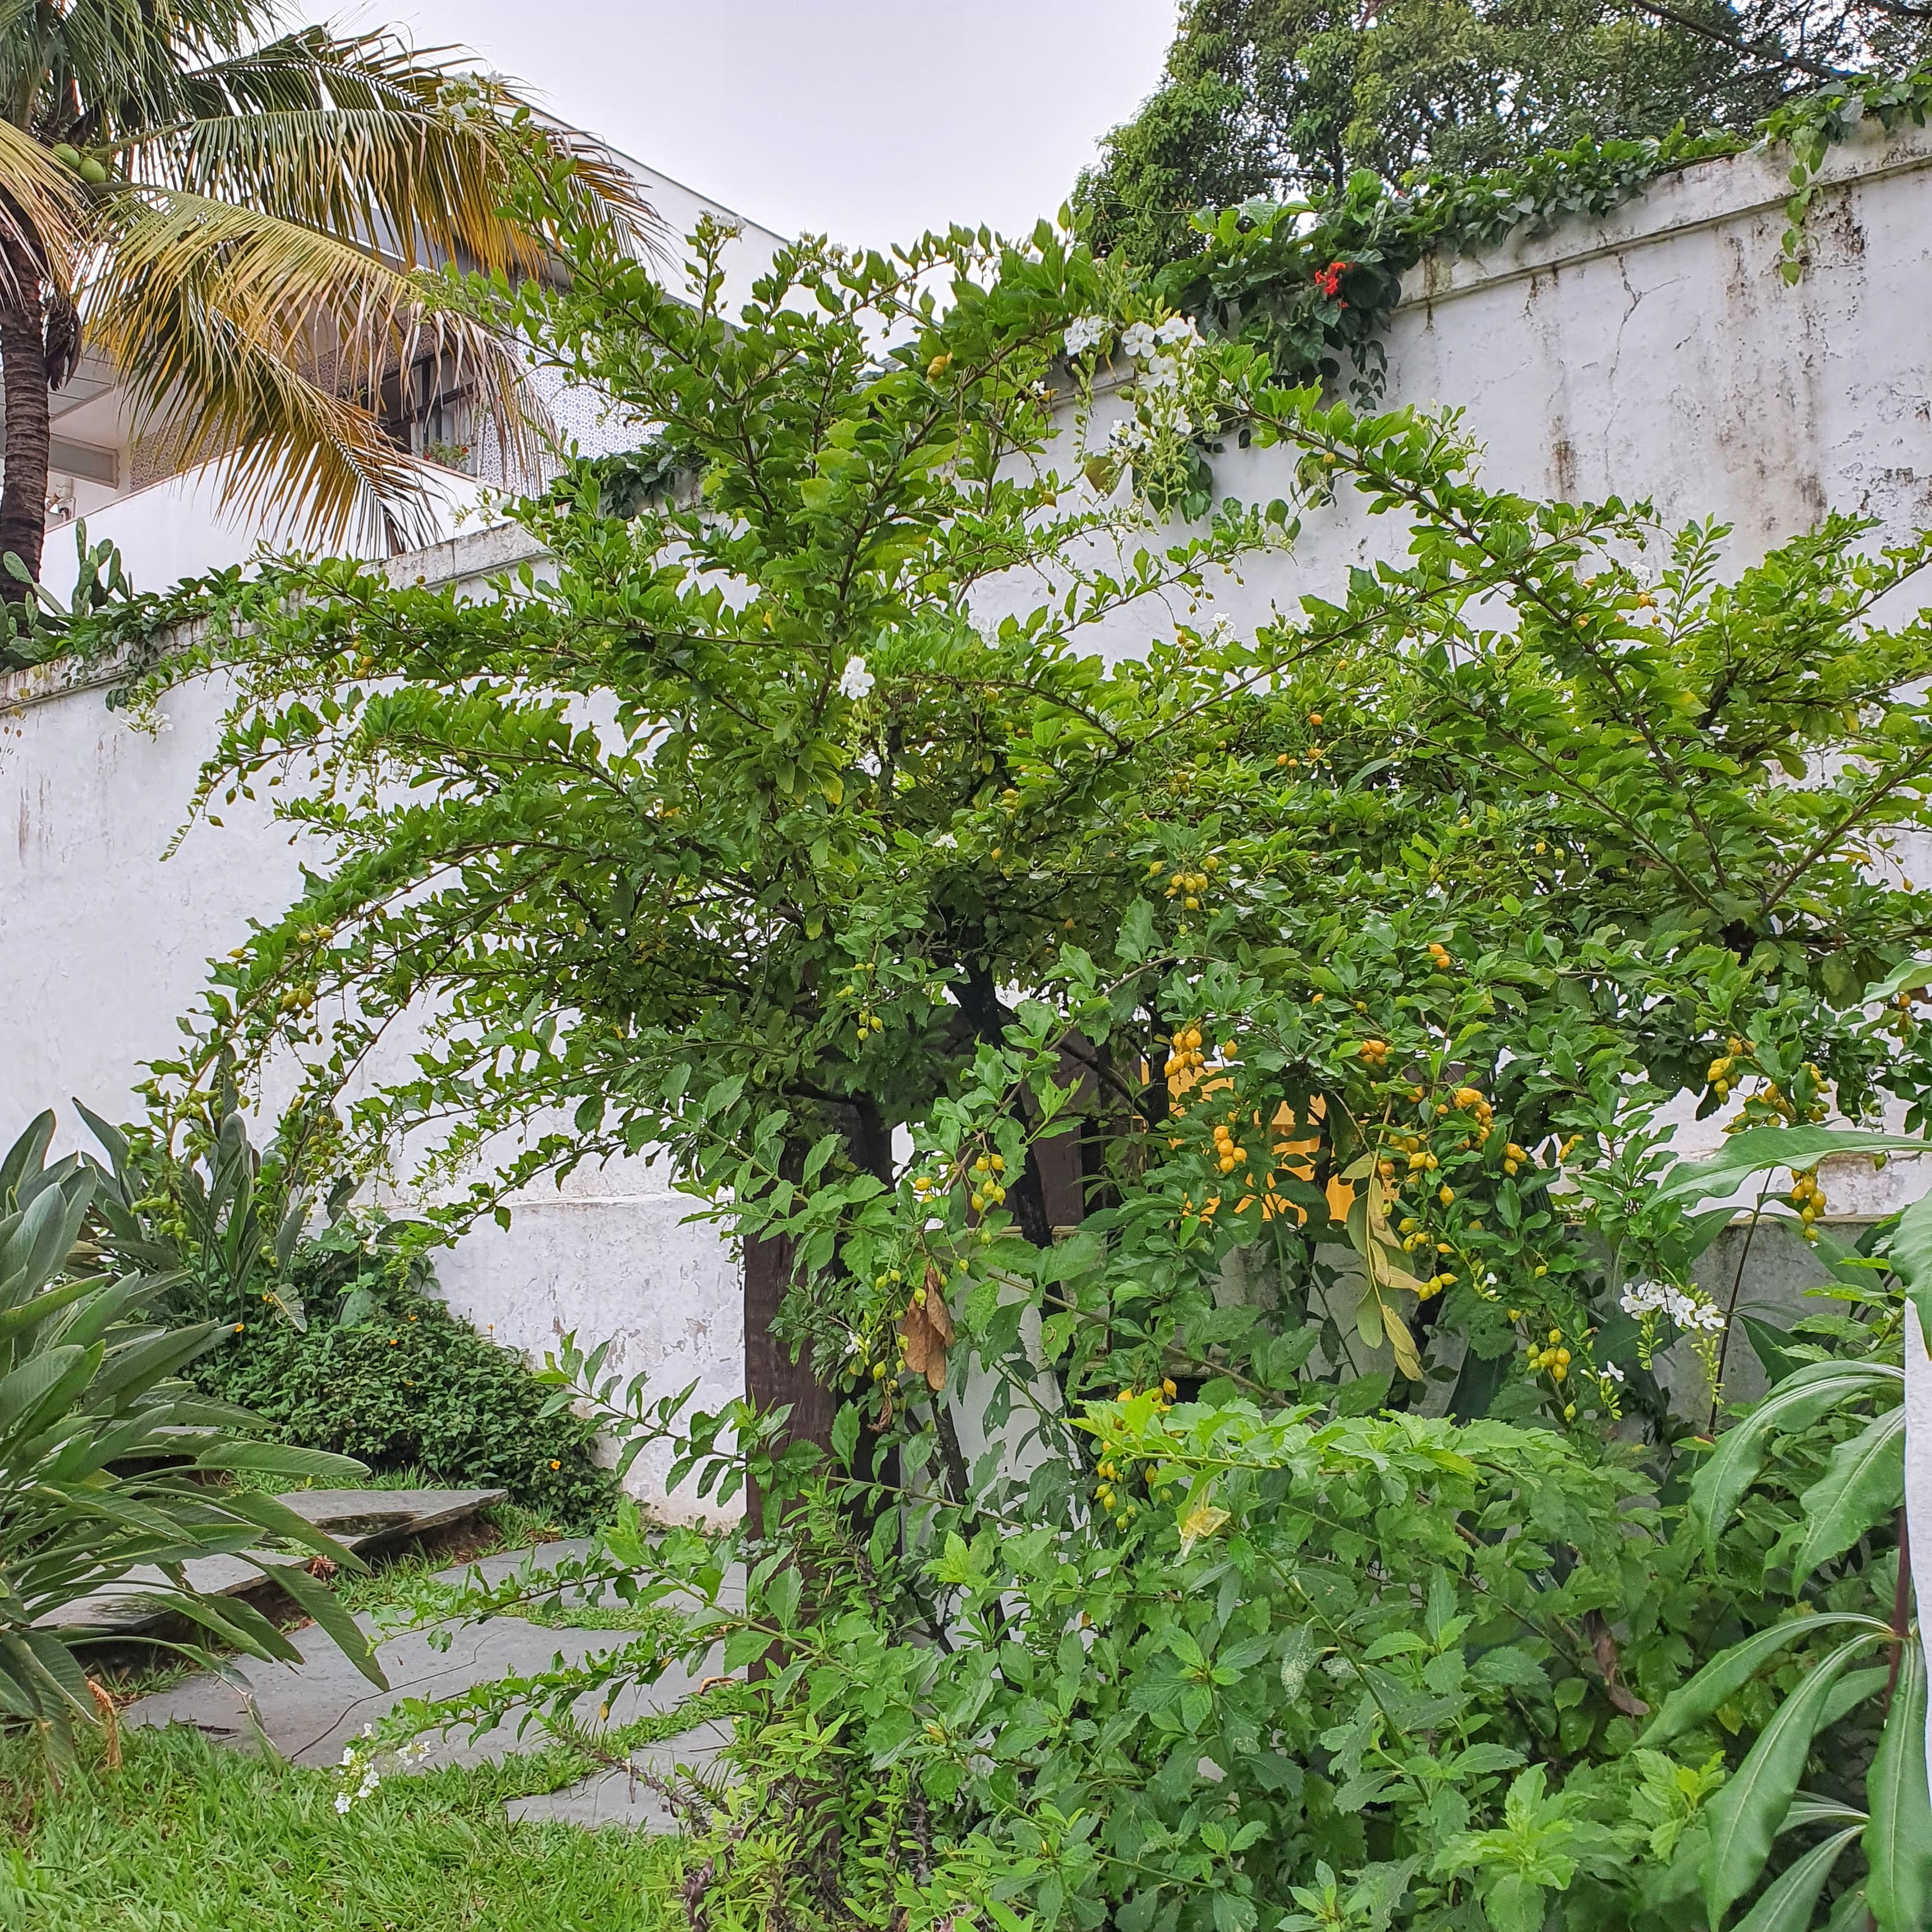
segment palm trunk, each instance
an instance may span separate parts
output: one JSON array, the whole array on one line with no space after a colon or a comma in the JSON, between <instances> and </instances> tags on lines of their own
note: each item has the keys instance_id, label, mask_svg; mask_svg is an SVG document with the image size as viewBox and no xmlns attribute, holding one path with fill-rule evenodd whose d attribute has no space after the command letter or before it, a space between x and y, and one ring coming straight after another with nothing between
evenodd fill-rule
<instances>
[{"instance_id":1,"label":"palm trunk","mask_svg":"<svg viewBox=\"0 0 1932 1932\"><path fill-rule=\"evenodd\" d=\"M7 273L0 280L0 379L4 379L5 439L4 481L0 482L0 558L16 556L35 581L40 576L44 542L50 434L44 324L38 267L15 238L2 244ZM28 586L0 562L0 598L23 602L29 594Z\"/></svg>"}]
</instances>

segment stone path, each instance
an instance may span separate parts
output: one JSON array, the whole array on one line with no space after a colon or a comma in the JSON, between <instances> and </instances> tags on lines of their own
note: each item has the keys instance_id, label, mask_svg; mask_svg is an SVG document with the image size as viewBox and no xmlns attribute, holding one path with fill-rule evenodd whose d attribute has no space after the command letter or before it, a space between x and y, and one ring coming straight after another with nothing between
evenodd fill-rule
<instances>
[{"instance_id":1,"label":"stone path","mask_svg":"<svg viewBox=\"0 0 1932 1932\"><path fill-rule=\"evenodd\" d=\"M448 1625L448 1648L440 1648L427 1631L384 1641L376 1652L391 1688L379 1691L319 1632L299 1634L304 1661L294 1667L242 1660L232 1667L248 1682L249 1696L220 1678L203 1676L135 1702L122 1715L128 1726L188 1723L220 1743L253 1748L260 1731L277 1751L297 1763L318 1768L338 1763L348 1742L404 1698L440 1698L506 1675L525 1675L616 1648L628 1640L623 1630L550 1628L507 1616L477 1626ZM706 1772L730 1736L730 1724L715 1720L635 1753L631 1768L600 1772L565 1790L512 1800L506 1808L513 1820L551 1819L586 1825L622 1823L654 1832L675 1828L662 1802L637 1782L637 1772L667 1773L678 1766ZM466 1728L432 1742L430 1766L486 1762L539 1744L546 1734L535 1726L519 1738L514 1720L472 1742ZM674 1665L654 1685L631 1687L614 1702L607 1723L616 1726L652 1712L668 1710L698 1688L699 1681ZM528 1563L540 1568L588 1550L588 1540L570 1540L500 1555L439 1572L440 1580L458 1582L476 1570L495 1582ZM598 1722L594 1693L580 1702L578 1714L588 1726Z\"/></svg>"},{"instance_id":2,"label":"stone path","mask_svg":"<svg viewBox=\"0 0 1932 1932\"><path fill-rule=\"evenodd\" d=\"M284 1505L360 1556L447 1528L507 1500L502 1489L401 1490L314 1489L290 1491L278 1498ZM75 1600L38 1620L59 1628L82 1625L133 1636L169 1620L170 1612L143 1600L140 1593L166 1586L158 1569L134 1570L107 1589ZM250 1597L274 1590L257 1567L238 1554L191 1558L184 1567L189 1584L206 1594ZM303 1559L308 1551L264 1548L258 1553L279 1564Z\"/></svg>"}]
</instances>

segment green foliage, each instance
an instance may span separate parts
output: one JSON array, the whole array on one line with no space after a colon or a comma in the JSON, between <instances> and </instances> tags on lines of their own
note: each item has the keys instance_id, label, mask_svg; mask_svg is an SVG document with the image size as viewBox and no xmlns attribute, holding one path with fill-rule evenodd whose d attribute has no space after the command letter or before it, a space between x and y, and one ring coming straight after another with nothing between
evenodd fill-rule
<instances>
[{"instance_id":1,"label":"green foliage","mask_svg":"<svg viewBox=\"0 0 1932 1932\"><path fill-rule=\"evenodd\" d=\"M0 604L0 671L10 671L68 657L123 676L137 676L150 668L161 653L176 647L182 628L203 614L211 602L234 590L244 574L239 567L182 579L165 592L136 592L124 574L118 550L108 541L90 545L84 520L76 524L76 582L71 598L64 602L42 585L34 585L31 598Z\"/></svg>"},{"instance_id":2,"label":"green foliage","mask_svg":"<svg viewBox=\"0 0 1932 1932\"><path fill-rule=\"evenodd\" d=\"M548 1379L722 1503L752 1490L756 1533L611 1532L593 1568L627 1605L705 1607L675 1638L648 1630L604 1661L604 1679L763 1664L740 1785L688 1802L690 1895L731 1916L1120 1925L1124 1932L1242 1932L1266 1924L1687 1929L1710 1914L1834 1912L1900 1834L1866 1815L1909 1811L1886 1703L1897 1556L1870 1399L1892 1408L1903 1302L1879 1247L1846 1253L1820 1233L1826 1160L1880 1158L1904 1138L1858 1132L1896 1100L1922 1126L1932 1070L1910 990L1925 898L1872 863L1932 814L1932 634L1906 605L1932 542L1874 552L1846 518L1740 566L1714 527L1664 530L1642 505L1540 503L1484 487L1454 422L1333 405L1047 230L1019 248L956 233L884 259L799 248L728 319L707 229L684 303L585 232L566 287L524 294L520 313L560 364L664 428L616 503L590 471L521 512L556 559L478 604L338 565L248 592L181 674L219 664L238 683L206 803L279 779L278 812L333 842L298 903L224 964L157 1103L194 1120L213 1086L289 1054L304 1070L297 1120L373 1161L428 1130L438 1178L514 1130L521 1152L446 1219L483 1214L548 1168L657 1147L680 1184L783 1261L790 1291L752 1359L798 1348L797 1378L711 1417L567 1346ZM1799 1366L1842 1359L1844 1402L1780 1390L1721 1464L1665 1400L1659 1353L1716 1374L1729 1318L1694 1274L1742 1188L1817 1241L1832 1302L1766 1347ZM1218 568L1294 540L1303 513L1354 497L1372 518L1366 562L1244 634L1202 611ZM1273 450L1283 495L1156 538L1154 505L1202 508L1198 446L1228 436ZM1098 400L1042 391L1115 349L1126 419L1094 447ZM360 1084L378 1036L421 1022L427 1042L398 1080ZM1689 1112L1730 1130L1715 1162L1674 1159L1670 1122ZM519 1684L517 1700L554 1714L599 1681L580 1670ZM784 1405L829 1389L838 1412L819 1442L791 1439Z\"/></svg>"},{"instance_id":3,"label":"green foliage","mask_svg":"<svg viewBox=\"0 0 1932 1932\"><path fill-rule=\"evenodd\" d=\"M1520 167L1553 149L1662 139L1676 127L1745 138L1785 103L1853 68L1911 67L1924 52L1925 22L1910 10L1866 4L1652 7L1612 0L1400 0L1366 7L1329 0L1195 0L1184 9L1162 83L1132 121L1111 133L1074 194L1100 247L1154 265L1198 248L1187 231L1191 212L1260 196L1337 195L1359 171L1395 188L1428 176L1478 176Z\"/></svg>"},{"instance_id":4,"label":"green foliage","mask_svg":"<svg viewBox=\"0 0 1932 1932\"><path fill-rule=\"evenodd\" d=\"M298 1564L271 1560L256 1546L273 1535L353 1566L352 1556L265 1493L211 1489L209 1478L248 1471L296 1480L350 1480L364 1472L348 1459L256 1441L254 1418L198 1395L179 1373L221 1340L216 1324L168 1328L149 1317L165 1279L68 1271L94 1192L93 1178L76 1157L44 1166L55 1123L50 1114L37 1119L0 1165L0 1720L28 1726L56 1763L72 1761L76 1726L97 1724L100 1714L80 1656L101 1638L84 1625L46 1625L40 1619L140 1570L160 1573L143 1593L227 1647L258 1659L300 1661L300 1652L260 1612L232 1598L204 1595L185 1579L184 1563L213 1554L242 1555L281 1587L376 1684L384 1684L369 1643L322 1584Z\"/></svg>"},{"instance_id":5,"label":"green foliage","mask_svg":"<svg viewBox=\"0 0 1932 1932\"><path fill-rule=\"evenodd\" d=\"M1666 172L1736 148L1729 136L1687 134L1680 126L1654 138L1595 142L1542 152L1513 166L1467 176L1432 169L1394 190L1371 171L1357 171L1336 190L1306 202L1251 197L1235 206L1207 204L1190 221L1191 246L1171 250L1157 284L1162 297L1213 334L1234 337L1266 350L1279 380L1330 382L1350 368L1360 388L1377 392L1384 359L1381 340L1400 298L1402 274L1434 249L1473 253L1514 234L1537 235L1566 218L1607 213Z\"/></svg>"},{"instance_id":6,"label":"green foliage","mask_svg":"<svg viewBox=\"0 0 1932 1932\"><path fill-rule=\"evenodd\" d=\"M55 1789L0 1738L0 1923L34 1932L96 1932L110 1924L284 1932L658 1932L683 1924L670 1886L675 1841L644 1832L505 1821L505 1801L568 1785L593 1768L582 1752L560 1748L386 1783L346 1818L337 1815L330 1774L209 1742L187 1726L128 1732L122 1766L110 1770L95 1760Z\"/></svg>"},{"instance_id":7,"label":"green foliage","mask_svg":"<svg viewBox=\"0 0 1932 1932\"><path fill-rule=\"evenodd\" d=\"M547 1412L545 1392L523 1360L427 1295L384 1292L379 1305L354 1324L313 1323L304 1330L274 1318L251 1324L227 1346L196 1366L195 1379L211 1394L254 1411L279 1439L351 1455L378 1469L417 1468L429 1482L506 1488L512 1502L563 1526L586 1528L602 1519L613 1499L610 1477L597 1466L591 1427L569 1414Z\"/></svg>"},{"instance_id":8,"label":"green foliage","mask_svg":"<svg viewBox=\"0 0 1932 1932\"><path fill-rule=\"evenodd\" d=\"M1482 9L1426 4L1377 8L1358 26L1354 8L1262 0L1207 0L1189 10L1169 68L1175 78L1112 137L1104 165L1083 176L1072 205L1094 246L1159 269L1160 296L1211 333L1240 338L1267 351L1278 381L1333 382L1346 370L1363 396L1380 394L1384 334L1406 271L1433 250L1468 253L1578 217L1604 214L1669 172L1744 148L1748 136L1789 148L1792 185L1781 272L1795 283L1804 268L1804 224L1827 153L1864 123L1923 125L1932 99L1932 72L1833 74L1816 51L1838 39L1908 52L1898 20L1856 20L1858 7L1827 9L1834 19L1808 24L1807 68L1737 67L1744 47L1772 45L1789 22L1731 22L1738 46L1704 37L1688 15L1654 17L1586 0ZM1458 104L1391 111L1412 86L1427 97L1446 82ZM1577 81L1609 58L1616 80L1599 98ZM1711 89L1742 82L1743 91L1726 112ZM1506 100L1513 131L1476 100ZM1360 86L1375 106L1366 113L1347 89Z\"/></svg>"},{"instance_id":9,"label":"green foliage","mask_svg":"<svg viewBox=\"0 0 1932 1932\"><path fill-rule=\"evenodd\" d=\"M1790 177L1795 192L1785 205L1789 224L1784 237L1780 274L1787 283L1796 283L1804 272L1803 226L1815 191L1816 178L1832 146L1844 140L1866 118L1875 119L1888 131L1909 124L1922 128L1932 104L1932 71L1922 68L1909 72L1845 76L1784 106L1767 119L1763 131L1767 138L1787 144L1793 158Z\"/></svg>"},{"instance_id":10,"label":"green foliage","mask_svg":"<svg viewBox=\"0 0 1932 1932\"><path fill-rule=\"evenodd\" d=\"M219 1322L232 1339L192 1368L193 1379L210 1394L251 1409L280 1440L356 1457L380 1470L416 1469L431 1482L506 1487L514 1502L558 1523L587 1526L609 1506L612 1481L596 1464L592 1431L566 1414L551 1414L544 1388L521 1358L451 1312L438 1298L418 1223L368 1220L349 1210L353 1180L339 1179L328 1191L327 1226L310 1236L311 1201L289 1186L292 1118L266 1160L249 1142L244 1118L226 1094L184 1134L188 1151L170 1162L148 1128L118 1130L81 1109L111 1164L92 1163L98 1241L124 1264L170 1270L166 1301L176 1321Z\"/></svg>"}]
</instances>

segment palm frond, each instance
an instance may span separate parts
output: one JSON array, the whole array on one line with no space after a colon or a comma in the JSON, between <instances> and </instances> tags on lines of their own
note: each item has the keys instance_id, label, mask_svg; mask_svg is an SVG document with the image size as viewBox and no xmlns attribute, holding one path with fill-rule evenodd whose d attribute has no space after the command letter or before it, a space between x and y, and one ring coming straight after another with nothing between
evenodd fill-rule
<instances>
[{"instance_id":1,"label":"palm frond","mask_svg":"<svg viewBox=\"0 0 1932 1932\"><path fill-rule=\"evenodd\" d=\"M425 539L430 527L424 468L384 436L376 407L382 384L430 358L470 390L496 425L512 467L530 466L538 428L520 391L524 367L512 343L442 300L434 278L408 273L364 248L287 220L201 195L133 190L119 200L116 228L86 294L86 322L94 339L118 364L130 399L136 436L173 465L222 460L224 502L320 543L354 536L373 548Z\"/></svg>"},{"instance_id":2,"label":"palm frond","mask_svg":"<svg viewBox=\"0 0 1932 1932\"><path fill-rule=\"evenodd\" d=\"M0 236L18 244L41 274L63 290L72 287L82 249L81 227L86 218L83 190L77 177L54 160L46 148L10 123L0 119ZM4 250L0 250L0 280L11 287L14 272Z\"/></svg>"},{"instance_id":3,"label":"palm frond","mask_svg":"<svg viewBox=\"0 0 1932 1932\"><path fill-rule=\"evenodd\" d=\"M132 177L146 184L246 204L292 221L370 243L410 266L454 262L491 272L530 274L543 264L543 240L506 208L522 171L568 164L570 190L584 213L610 222L640 251L656 245L662 226L621 162L586 136L542 122L508 82L463 69L452 49L418 54L386 34L338 38L313 28L184 77L190 115L172 124L128 134L121 150Z\"/></svg>"},{"instance_id":4,"label":"palm frond","mask_svg":"<svg viewBox=\"0 0 1932 1932\"><path fill-rule=\"evenodd\" d=\"M125 125L163 125L185 112L184 75L244 51L274 32L280 23L276 0L164 0L164 4L141 4L141 0L68 0L56 7L42 0L0 0L0 100L10 103L10 116L30 99L29 129L46 140L92 141L107 118Z\"/></svg>"}]
</instances>

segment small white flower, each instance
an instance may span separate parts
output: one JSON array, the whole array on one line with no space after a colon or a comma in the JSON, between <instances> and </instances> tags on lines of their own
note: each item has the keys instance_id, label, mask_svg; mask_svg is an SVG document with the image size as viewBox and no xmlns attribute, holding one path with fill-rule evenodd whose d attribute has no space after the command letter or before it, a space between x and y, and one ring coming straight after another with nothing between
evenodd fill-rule
<instances>
[{"instance_id":1,"label":"small white flower","mask_svg":"<svg viewBox=\"0 0 1932 1932\"><path fill-rule=\"evenodd\" d=\"M1070 358L1081 356L1099 345L1109 332L1109 325L1103 317L1082 316L1068 325L1064 334L1064 351Z\"/></svg>"},{"instance_id":2,"label":"small white flower","mask_svg":"<svg viewBox=\"0 0 1932 1932\"><path fill-rule=\"evenodd\" d=\"M956 836L949 831L936 835L932 842L937 848L949 850L956 849L957 844Z\"/></svg>"},{"instance_id":3,"label":"small white flower","mask_svg":"<svg viewBox=\"0 0 1932 1932\"><path fill-rule=\"evenodd\" d=\"M1605 1378L1617 1384L1622 1384L1625 1380L1624 1372L1620 1366L1613 1362L1604 1364L1602 1372Z\"/></svg>"},{"instance_id":4,"label":"small white flower","mask_svg":"<svg viewBox=\"0 0 1932 1932\"><path fill-rule=\"evenodd\" d=\"M1121 333L1120 346L1126 355L1140 360L1150 355L1156 344L1156 333L1152 326L1143 321L1131 324Z\"/></svg>"},{"instance_id":5,"label":"small white flower","mask_svg":"<svg viewBox=\"0 0 1932 1932\"><path fill-rule=\"evenodd\" d=\"M338 1814L346 1815L351 1808L352 1801L350 1794L346 1791L338 1792L334 1800L334 1808Z\"/></svg>"},{"instance_id":6,"label":"small white flower","mask_svg":"<svg viewBox=\"0 0 1932 1932\"><path fill-rule=\"evenodd\" d=\"M1142 388L1150 393L1163 394L1178 391L1181 382L1181 368L1178 358L1168 355L1153 358L1139 379Z\"/></svg>"},{"instance_id":7,"label":"small white flower","mask_svg":"<svg viewBox=\"0 0 1932 1932\"><path fill-rule=\"evenodd\" d=\"M872 689L875 680L868 668L862 656L855 655L848 660L840 678L839 691L843 696L855 701L863 700Z\"/></svg>"},{"instance_id":8,"label":"small white flower","mask_svg":"<svg viewBox=\"0 0 1932 1932\"><path fill-rule=\"evenodd\" d=\"M164 734L174 730L174 722L171 716L164 711L156 710L153 715L152 730L156 735Z\"/></svg>"},{"instance_id":9,"label":"small white flower","mask_svg":"<svg viewBox=\"0 0 1932 1932\"><path fill-rule=\"evenodd\" d=\"M868 750L859 757L855 762L857 768L870 776L877 776L881 768L880 758L875 751Z\"/></svg>"},{"instance_id":10,"label":"small white flower","mask_svg":"<svg viewBox=\"0 0 1932 1932\"><path fill-rule=\"evenodd\" d=\"M1198 333L1193 320L1189 316L1177 315L1169 318L1158 326L1154 333L1156 341L1162 345L1172 345L1198 339Z\"/></svg>"}]
</instances>

